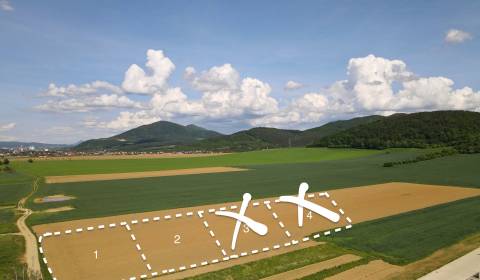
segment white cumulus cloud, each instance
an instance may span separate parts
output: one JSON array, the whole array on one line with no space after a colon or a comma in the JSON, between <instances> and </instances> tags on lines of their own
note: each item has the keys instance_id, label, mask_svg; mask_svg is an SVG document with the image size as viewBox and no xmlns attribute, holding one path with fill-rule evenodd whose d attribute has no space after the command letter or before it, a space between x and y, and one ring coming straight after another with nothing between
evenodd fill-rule
<instances>
[{"instance_id":1,"label":"white cumulus cloud","mask_svg":"<svg viewBox=\"0 0 480 280\"><path fill-rule=\"evenodd\" d=\"M103 81L96 81L80 85L76 85L72 84L65 86L58 86L54 83L50 83L47 90L41 93L40 95L43 96L57 97L74 96L93 94L103 93L107 93L122 94L123 90L119 87L107 82Z\"/></svg>"},{"instance_id":2,"label":"white cumulus cloud","mask_svg":"<svg viewBox=\"0 0 480 280\"><path fill-rule=\"evenodd\" d=\"M142 108L141 104L132 100L127 97L114 94L103 94L99 96L89 96L81 98L72 98L57 100L50 100L43 104L39 105L35 107L37 110L51 112L88 112L96 110L108 109L117 108Z\"/></svg>"},{"instance_id":3,"label":"white cumulus cloud","mask_svg":"<svg viewBox=\"0 0 480 280\"><path fill-rule=\"evenodd\" d=\"M13 129L16 125L16 123L8 123L6 124L0 125L0 132L7 131Z\"/></svg>"},{"instance_id":4,"label":"white cumulus cloud","mask_svg":"<svg viewBox=\"0 0 480 280\"><path fill-rule=\"evenodd\" d=\"M123 112L115 119L109 122L98 122L99 127L118 129L130 128L139 123L143 124L160 119L173 119L181 117L190 117L199 120L215 120L219 121L233 119L247 119L278 112L278 101L269 95L272 90L270 85L257 79L248 77L242 79L238 71L229 64L219 65L199 73L192 67L188 67L185 71L184 76L194 89L201 92L201 98L191 99L178 87L164 89L153 94L145 109L135 113Z\"/></svg>"},{"instance_id":5,"label":"white cumulus cloud","mask_svg":"<svg viewBox=\"0 0 480 280\"><path fill-rule=\"evenodd\" d=\"M184 77L190 82L193 88L199 91L204 92L217 92L223 90L234 90L238 88L240 79L240 75L237 70L233 68L231 64L225 64L220 66L215 66L197 75L196 70L192 67L187 67L185 71Z\"/></svg>"},{"instance_id":6,"label":"white cumulus cloud","mask_svg":"<svg viewBox=\"0 0 480 280\"><path fill-rule=\"evenodd\" d=\"M462 43L473 38L473 36L469 33L468 32L457 29L451 29L447 31L444 39L447 43L451 43L455 44Z\"/></svg>"},{"instance_id":7,"label":"white cumulus cloud","mask_svg":"<svg viewBox=\"0 0 480 280\"><path fill-rule=\"evenodd\" d=\"M5 0L0 0L0 9L6 11L13 11L14 9L10 2L11 1Z\"/></svg>"},{"instance_id":8,"label":"white cumulus cloud","mask_svg":"<svg viewBox=\"0 0 480 280\"><path fill-rule=\"evenodd\" d=\"M371 55L364 57L350 59L347 68L347 79L335 82L330 86L318 92L308 93L291 101L287 106L275 113L266 115L250 121L251 125L261 125L283 127L320 123L337 118L347 118L357 115L381 114L386 115L398 112L406 112L440 110L447 110L445 109L480 111L480 92L476 91L469 87L455 89L453 80L443 77L419 77L407 69L406 63L400 60L391 60ZM394 90L394 83L398 84L400 89Z\"/></svg>"},{"instance_id":9,"label":"white cumulus cloud","mask_svg":"<svg viewBox=\"0 0 480 280\"><path fill-rule=\"evenodd\" d=\"M199 74L191 67L187 68L184 75L191 84L192 87L203 93L200 102L204 109L204 113L206 117L217 118L238 116L246 114L259 115L267 113L272 113L278 110L278 105L277 100L270 96L271 90L270 85L257 79L248 77L241 79L240 75L236 69L230 64L225 64L221 66L215 66Z\"/></svg>"},{"instance_id":10,"label":"white cumulus cloud","mask_svg":"<svg viewBox=\"0 0 480 280\"><path fill-rule=\"evenodd\" d=\"M297 82L290 80L291 81L287 81L287 82L284 86L284 90L294 90L299 89L303 87L304 87L304 85L298 82Z\"/></svg>"},{"instance_id":11,"label":"white cumulus cloud","mask_svg":"<svg viewBox=\"0 0 480 280\"><path fill-rule=\"evenodd\" d=\"M147 72L136 64L131 65L126 72L122 86L125 91L134 93L145 94L151 94L163 90L167 87L167 83L168 79L175 68L175 66L171 60L164 55L163 51L149 49L147 52L147 64L146 62Z\"/></svg>"},{"instance_id":12,"label":"white cumulus cloud","mask_svg":"<svg viewBox=\"0 0 480 280\"><path fill-rule=\"evenodd\" d=\"M379 57L372 55L350 59L346 67L346 77L320 90L307 92L291 100L282 100L272 97L272 87L266 82L254 77L243 76L230 64L217 65L205 70L198 71L192 66L186 68L183 75L191 88L200 94L194 98L186 94L182 88L168 85L168 80L175 68L173 62L160 50L147 50L146 71L134 64L127 70L121 87L106 82L100 81L79 85L57 86L53 83L42 95L50 99L36 108L43 111L64 112L87 112L117 109L118 115L110 120L90 118L84 122L84 126L110 130L123 130L161 120L188 120L194 122L238 123L247 126L268 126L297 128L316 126L331 120L349 118L362 115L379 114L385 115L401 112L425 111L445 109L480 111L480 93L469 87L457 88L451 79L444 77L420 77L409 69L404 61ZM148 98L135 96L132 100L124 93L148 94ZM302 84L290 80L290 84L289 88L299 88Z\"/></svg>"}]
</instances>

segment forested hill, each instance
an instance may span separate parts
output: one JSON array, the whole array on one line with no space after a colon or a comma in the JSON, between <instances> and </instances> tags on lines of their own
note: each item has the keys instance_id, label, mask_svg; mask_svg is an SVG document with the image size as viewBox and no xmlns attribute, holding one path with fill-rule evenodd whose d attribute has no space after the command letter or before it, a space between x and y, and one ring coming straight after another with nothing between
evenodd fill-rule
<instances>
[{"instance_id":1,"label":"forested hill","mask_svg":"<svg viewBox=\"0 0 480 280\"><path fill-rule=\"evenodd\" d=\"M193 143L187 147L179 147L179 149L185 149L219 151L243 151L264 149L271 148L294 147L304 147L323 137L339 132L358 125L372 122L382 118L381 116L372 115L374 116L360 117L348 120L343 120L331 122L319 127L314 128L302 131L300 130L292 130L263 127L258 127L247 130L240 131L233 134L220 136L207 139Z\"/></svg>"},{"instance_id":2,"label":"forested hill","mask_svg":"<svg viewBox=\"0 0 480 280\"><path fill-rule=\"evenodd\" d=\"M202 128L193 124L185 126L167 121L160 121L150 124L141 126L108 138L94 139L83 142L74 148L74 150L81 151L100 151L104 150L115 151L142 151L154 149L171 145L183 144L187 144L204 139L222 135L220 133Z\"/></svg>"},{"instance_id":3,"label":"forested hill","mask_svg":"<svg viewBox=\"0 0 480 280\"><path fill-rule=\"evenodd\" d=\"M418 148L450 146L456 148L459 152L466 153L480 152L480 113L465 111L437 111L433 112L426 112L406 114L397 114L351 128L331 135L323 138L315 142L312 146L333 147L369 148L380 149L394 147L414 147Z\"/></svg>"}]
</instances>

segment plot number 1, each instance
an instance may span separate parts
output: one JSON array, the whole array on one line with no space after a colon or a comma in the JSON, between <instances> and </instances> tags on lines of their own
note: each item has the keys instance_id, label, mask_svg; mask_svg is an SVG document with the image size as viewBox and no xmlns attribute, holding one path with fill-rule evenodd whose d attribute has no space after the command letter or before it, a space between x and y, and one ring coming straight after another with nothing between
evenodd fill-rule
<instances>
[{"instance_id":1,"label":"plot number 1","mask_svg":"<svg viewBox=\"0 0 480 280\"><path fill-rule=\"evenodd\" d=\"M98 250L96 250L94 251L95 257L95 259L98 259Z\"/></svg>"}]
</instances>

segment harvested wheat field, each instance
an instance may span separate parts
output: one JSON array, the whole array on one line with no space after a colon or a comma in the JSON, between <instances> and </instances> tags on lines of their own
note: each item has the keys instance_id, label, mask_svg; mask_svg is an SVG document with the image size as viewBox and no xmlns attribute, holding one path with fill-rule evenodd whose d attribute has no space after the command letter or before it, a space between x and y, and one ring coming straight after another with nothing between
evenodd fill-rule
<instances>
[{"instance_id":1,"label":"harvested wheat field","mask_svg":"<svg viewBox=\"0 0 480 280\"><path fill-rule=\"evenodd\" d=\"M119 173L96 174L78 175L52 176L45 176L45 182L50 184L57 183L87 182L92 181L118 180L125 179L134 179L141 178L158 177L169 176L190 175L199 174L218 173L231 172L246 171L247 169L238 168L230 167L208 167L204 168L176 169L172 170L152 171L137 172Z\"/></svg>"},{"instance_id":2,"label":"harvested wheat field","mask_svg":"<svg viewBox=\"0 0 480 280\"><path fill-rule=\"evenodd\" d=\"M353 230L352 223L375 219L464 198L480 195L480 189L397 183L384 184L344 189L318 193L309 193L304 197L307 201L320 205L338 214L339 221L334 223L304 208L303 215L303 227L298 226L298 205L289 203L281 202L276 198L251 200L244 215L268 227L268 233L262 236L242 224L239 231L236 246L232 250L232 236L237 220L227 217L216 215L215 211L228 211L239 213L241 202L150 212L41 225L33 227L41 244L41 249L52 275L58 279L129 279L171 274L169 278L180 278L202 272L208 267L214 269L249 261L260 256L269 256L281 253L310 244L316 244L310 240L322 235L335 235L337 231ZM299 187L292 186L292 193L296 193ZM317 233L307 238L311 233Z\"/></svg>"}]
</instances>

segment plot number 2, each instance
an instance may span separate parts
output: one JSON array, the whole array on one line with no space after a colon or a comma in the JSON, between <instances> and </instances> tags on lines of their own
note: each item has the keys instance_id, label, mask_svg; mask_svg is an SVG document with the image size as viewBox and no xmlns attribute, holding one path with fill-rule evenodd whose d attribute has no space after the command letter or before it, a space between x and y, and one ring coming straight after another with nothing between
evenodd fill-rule
<instances>
[{"instance_id":1,"label":"plot number 2","mask_svg":"<svg viewBox=\"0 0 480 280\"><path fill-rule=\"evenodd\" d=\"M181 244L181 240L180 242L181 238L181 236L179 235L175 235L174 238L174 244L179 245L177 244Z\"/></svg>"}]
</instances>

